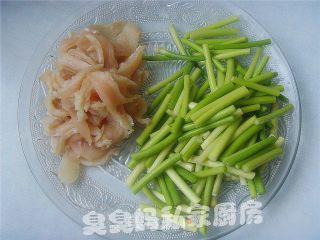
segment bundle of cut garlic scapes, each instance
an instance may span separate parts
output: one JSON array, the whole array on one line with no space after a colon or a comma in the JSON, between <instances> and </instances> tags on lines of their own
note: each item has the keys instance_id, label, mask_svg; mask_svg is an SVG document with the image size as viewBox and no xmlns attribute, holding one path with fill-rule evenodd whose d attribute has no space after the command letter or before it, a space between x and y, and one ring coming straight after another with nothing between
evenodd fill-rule
<instances>
[{"instance_id":1,"label":"bundle of cut garlic scapes","mask_svg":"<svg viewBox=\"0 0 320 240\"><path fill-rule=\"evenodd\" d=\"M143 47L138 45L141 32L135 24L128 22L117 22L107 25L94 25L72 34L60 43L54 71L48 70L42 74L41 79L48 89L45 101L48 114L43 121L46 132L51 138L51 142L54 152L62 157L59 169L59 177L63 183L72 183L79 177L80 164L87 165L100 165L109 160L111 156L118 153L117 145L133 131L133 119L142 124L146 124L147 120L142 118L147 108L144 98L138 94L139 87L147 77L148 73L144 70L139 69L143 54Z\"/></svg>"}]
</instances>

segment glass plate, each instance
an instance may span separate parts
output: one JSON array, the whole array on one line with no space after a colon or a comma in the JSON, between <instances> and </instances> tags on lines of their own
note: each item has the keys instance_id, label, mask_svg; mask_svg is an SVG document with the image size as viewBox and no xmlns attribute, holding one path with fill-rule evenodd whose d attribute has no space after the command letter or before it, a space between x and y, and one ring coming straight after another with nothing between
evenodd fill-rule
<instances>
[{"instance_id":1,"label":"glass plate","mask_svg":"<svg viewBox=\"0 0 320 240\"><path fill-rule=\"evenodd\" d=\"M20 93L18 115L21 144L29 166L38 183L47 195L65 214L78 223L83 226L82 218L84 214L94 210L105 215L107 230L109 229L110 222L107 216L118 208L133 213L141 201L148 201L140 194L134 195L129 191L124 182L129 172L125 165L131 152L135 149L134 139L137 133L132 135L127 141L123 143L120 155L104 166L96 167L83 167L78 181L71 185L65 185L60 182L57 176L57 168L61 159L51 151L49 139L44 133L41 120L46 114L44 103L45 90L40 83L39 76L45 69L53 69L58 44L69 32L78 30L94 23L108 23L120 19L136 22L141 28L143 32L141 44L146 46L147 53L151 55L154 48L159 47L174 48L167 30L169 22L173 22L180 31L186 31L231 15L240 15L241 21L235 25L251 40L272 38L255 20L242 10L228 3L208 1L108 1L92 10L71 19L60 26L56 26L43 40L38 47L28 67L23 79ZM295 106L294 112L285 116L281 119L280 130L281 135L285 136L284 155L272 162L263 178L266 184L266 194L257 199L262 203L262 210L274 196L282 185L289 172L294 160L300 136L301 112L298 91L293 75L287 62L277 45L273 41L273 44L265 48L265 53L272 57L266 68L276 70L279 74L277 80L285 86L285 94ZM205 239L218 238L227 234L241 226L237 216L237 220L234 226L217 227L209 226L206 237L182 230L133 232L129 234L122 233L116 234L107 233L104 237L115 239L189 239L201 238ZM234 182L225 182L220 198L221 202L230 201L236 204L238 214L240 204L249 199L246 188ZM158 81L174 71L182 63L178 62L150 63L144 64L150 73L149 81ZM211 212L210 218L212 222L213 217Z\"/></svg>"}]
</instances>

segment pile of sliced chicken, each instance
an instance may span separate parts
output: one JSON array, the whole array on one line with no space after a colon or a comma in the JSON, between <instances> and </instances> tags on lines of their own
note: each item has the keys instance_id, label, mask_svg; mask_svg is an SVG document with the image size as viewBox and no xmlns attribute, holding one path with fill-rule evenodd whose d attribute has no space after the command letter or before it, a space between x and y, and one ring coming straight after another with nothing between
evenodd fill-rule
<instances>
[{"instance_id":1,"label":"pile of sliced chicken","mask_svg":"<svg viewBox=\"0 0 320 240\"><path fill-rule=\"evenodd\" d=\"M133 130L134 121L143 124L147 124L147 119L142 119L147 107L144 97L138 94L138 89L149 74L144 70L139 69L142 59L144 48L138 45L141 32L135 24L128 22L117 22L107 25L94 25L80 31L63 40L59 47L55 71L45 71L40 78L45 84L48 90L45 101L48 114L43 122L46 132L51 138L52 147L55 153L61 155L62 159L59 169L59 176L62 182L69 183L75 182L79 175L80 164L93 166L102 164L118 153L118 146Z\"/></svg>"}]
</instances>

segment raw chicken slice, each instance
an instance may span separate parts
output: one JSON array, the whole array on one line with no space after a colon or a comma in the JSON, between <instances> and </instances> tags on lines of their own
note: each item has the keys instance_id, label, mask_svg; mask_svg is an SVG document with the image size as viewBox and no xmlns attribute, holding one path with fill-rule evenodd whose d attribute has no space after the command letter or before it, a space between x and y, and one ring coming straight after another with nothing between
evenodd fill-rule
<instances>
[{"instance_id":1,"label":"raw chicken slice","mask_svg":"<svg viewBox=\"0 0 320 240\"><path fill-rule=\"evenodd\" d=\"M102 119L106 118L108 114L108 111L106 105L102 102L97 101L93 103L90 106L90 107L88 111L93 115Z\"/></svg>"},{"instance_id":2,"label":"raw chicken slice","mask_svg":"<svg viewBox=\"0 0 320 240\"><path fill-rule=\"evenodd\" d=\"M113 144L117 144L121 142L121 140L122 140L128 137L128 129L122 127L118 121L112 117L108 117L106 123L104 123L103 128L104 126L102 138L100 139L107 139L111 140Z\"/></svg>"},{"instance_id":3,"label":"raw chicken slice","mask_svg":"<svg viewBox=\"0 0 320 240\"><path fill-rule=\"evenodd\" d=\"M87 78L85 78L79 91L75 92L74 95L74 104L75 110L77 114L77 119L80 121L84 120L87 118L86 113L88 110L90 106L91 101L90 100L91 96L91 92L92 86L90 80Z\"/></svg>"},{"instance_id":4,"label":"raw chicken slice","mask_svg":"<svg viewBox=\"0 0 320 240\"><path fill-rule=\"evenodd\" d=\"M140 88L148 77L149 75L148 71L139 69L137 69L137 71L132 75L131 79L136 83L138 88Z\"/></svg>"},{"instance_id":5,"label":"raw chicken slice","mask_svg":"<svg viewBox=\"0 0 320 240\"><path fill-rule=\"evenodd\" d=\"M113 78L117 83L120 91L122 95L128 98L129 97L133 96L138 91L138 87L136 83L128 78L112 72L112 74L111 72Z\"/></svg>"},{"instance_id":6,"label":"raw chicken slice","mask_svg":"<svg viewBox=\"0 0 320 240\"><path fill-rule=\"evenodd\" d=\"M115 155L118 155L119 151L117 148L111 148L113 149L109 149L105 156L104 156L99 159L94 160L92 161L84 158L80 158L80 162L85 166L95 166L102 165L111 160L111 157Z\"/></svg>"},{"instance_id":7,"label":"raw chicken slice","mask_svg":"<svg viewBox=\"0 0 320 240\"><path fill-rule=\"evenodd\" d=\"M50 130L55 128L62 124L67 119L63 118L57 117L49 115L45 116L42 120L42 123L45 127L47 130L47 131L51 131Z\"/></svg>"},{"instance_id":8,"label":"raw chicken slice","mask_svg":"<svg viewBox=\"0 0 320 240\"><path fill-rule=\"evenodd\" d=\"M86 141L90 146L92 142L92 140L90 130L88 124L85 120L81 120L79 121L76 116L76 114L71 112L71 117L73 126L75 127L77 131Z\"/></svg>"},{"instance_id":9,"label":"raw chicken slice","mask_svg":"<svg viewBox=\"0 0 320 240\"><path fill-rule=\"evenodd\" d=\"M104 53L101 45L97 38L93 35L93 34L89 33L84 36L87 38L88 38L91 44L90 48L88 50L90 49L91 50L93 49L96 53L96 59L98 64L103 64L104 66Z\"/></svg>"},{"instance_id":10,"label":"raw chicken slice","mask_svg":"<svg viewBox=\"0 0 320 240\"><path fill-rule=\"evenodd\" d=\"M74 111L74 98L72 95L67 98L60 99L61 107L63 110L67 112Z\"/></svg>"},{"instance_id":11,"label":"raw chicken slice","mask_svg":"<svg viewBox=\"0 0 320 240\"><path fill-rule=\"evenodd\" d=\"M99 159L106 155L106 154L108 150L99 148L96 147L91 145L91 146L86 142L82 140L82 141L73 142L71 145L71 148L74 153L78 156L86 159L92 161Z\"/></svg>"},{"instance_id":12,"label":"raw chicken slice","mask_svg":"<svg viewBox=\"0 0 320 240\"><path fill-rule=\"evenodd\" d=\"M71 132L75 133L77 132L75 127L73 126L72 121L70 118L59 125L53 128L46 128L47 132L50 136L62 136L69 131L73 131Z\"/></svg>"},{"instance_id":13,"label":"raw chicken slice","mask_svg":"<svg viewBox=\"0 0 320 240\"><path fill-rule=\"evenodd\" d=\"M115 59L115 54L113 46L106 38L99 34L96 34L96 37L98 41L99 41L103 51L104 57L104 67L108 69L111 68L118 68L118 64L116 58Z\"/></svg>"},{"instance_id":14,"label":"raw chicken slice","mask_svg":"<svg viewBox=\"0 0 320 240\"><path fill-rule=\"evenodd\" d=\"M97 30L99 32L105 37L110 40L114 47L116 56L121 58L130 56L135 50L138 46L139 39L141 34L139 27L135 24L130 22L120 21L108 25L102 24L104 25L91 25L89 28L93 30Z\"/></svg>"},{"instance_id":15,"label":"raw chicken slice","mask_svg":"<svg viewBox=\"0 0 320 240\"><path fill-rule=\"evenodd\" d=\"M81 87L82 81L86 74L83 73L83 71L81 71L75 75L69 80L64 82L63 86L58 90L58 95L60 99L66 98L70 98L71 95Z\"/></svg>"},{"instance_id":16,"label":"raw chicken slice","mask_svg":"<svg viewBox=\"0 0 320 240\"><path fill-rule=\"evenodd\" d=\"M64 118L68 116L68 113L64 110L62 109L61 105L61 101L54 96L52 95L47 95L46 100L45 98L45 103L48 113L53 116L57 117Z\"/></svg>"},{"instance_id":17,"label":"raw chicken slice","mask_svg":"<svg viewBox=\"0 0 320 240\"><path fill-rule=\"evenodd\" d=\"M65 152L60 163L59 169L58 171L58 175L61 181L68 184L72 183L76 181L79 175L80 171L80 161L72 151L69 151Z\"/></svg>"},{"instance_id":18,"label":"raw chicken slice","mask_svg":"<svg viewBox=\"0 0 320 240\"><path fill-rule=\"evenodd\" d=\"M114 80L109 72L92 72L94 73L89 73L87 76L102 101L104 102L108 109L115 109L117 105L120 105L126 102L126 100L122 94L121 94L118 86Z\"/></svg>"},{"instance_id":19,"label":"raw chicken slice","mask_svg":"<svg viewBox=\"0 0 320 240\"><path fill-rule=\"evenodd\" d=\"M130 78L138 68L142 62L143 52L144 52L144 48L145 47L139 46L132 55L129 56L125 61L120 64L118 71L119 74L124 76Z\"/></svg>"},{"instance_id":20,"label":"raw chicken slice","mask_svg":"<svg viewBox=\"0 0 320 240\"><path fill-rule=\"evenodd\" d=\"M54 152L59 155L64 153L66 150L70 148L68 143L69 139L74 137L75 135L79 135L75 133L75 129L71 129L67 131L61 136L57 137L52 137L55 138L55 142L56 143L52 144Z\"/></svg>"},{"instance_id":21,"label":"raw chicken slice","mask_svg":"<svg viewBox=\"0 0 320 240\"><path fill-rule=\"evenodd\" d=\"M107 108L110 113L114 116L117 121L119 121L120 125L125 128L132 132L132 125L133 125L131 117L123 110L123 104L128 102L125 97L121 94L117 84L116 83L109 72L94 72L88 74L88 79L89 77L93 86L100 98Z\"/></svg>"},{"instance_id":22,"label":"raw chicken slice","mask_svg":"<svg viewBox=\"0 0 320 240\"><path fill-rule=\"evenodd\" d=\"M91 65L95 65L96 64L94 60L83 52L81 49L77 48L78 49L71 49L67 52L68 54L81 60L82 61L86 62Z\"/></svg>"},{"instance_id":23,"label":"raw chicken slice","mask_svg":"<svg viewBox=\"0 0 320 240\"><path fill-rule=\"evenodd\" d=\"M49 91L50 92L55 91L60 88L64 81L55 73L51 71L46 70L40 77L40 80L44 83L45 83Z\"/></svg>"},{"instance_id":24,"label":"raw chicken slice","mask_svg":"<svg viewBox=\"0 0 320 240\"><path fill-rule=\"evenodd\" d=\"M146 113L147 109L147 104L145 100L142 96L138 95L135 95L133 101L129 103L125 104L125 106L126 112L127 112L132 116L133 116L138 123L145 125L149 123L149 119L144 119L143 116Z\"/></svg>"},{"instance_id":25,"label":"raw chicken slice","mask_svg":"<svg viewBox=\"0 0 320 240\"><path fill-rule=\"evenodd\" d=\"M79 59L68 54L64 53L65 54L61 54L57 60L57 67L59 71L67 70L69 72L73 74L75 74L79 72L83 69L87 68L91 65Z\"/></svg>"},{"instance_id":26,"label":"raw chicken slice","mask_svg":"<svg viewBox=\"0 0 320 240\"><path fill-rule=\"evenodd\" d=\"M66 53L71 49L73 49L77 47L77 41L79 38L79 34L71 34L73 35L68 38L64 39L63 39L59 46L58 53L59 54Z\"/></svg>"}]
</instances>

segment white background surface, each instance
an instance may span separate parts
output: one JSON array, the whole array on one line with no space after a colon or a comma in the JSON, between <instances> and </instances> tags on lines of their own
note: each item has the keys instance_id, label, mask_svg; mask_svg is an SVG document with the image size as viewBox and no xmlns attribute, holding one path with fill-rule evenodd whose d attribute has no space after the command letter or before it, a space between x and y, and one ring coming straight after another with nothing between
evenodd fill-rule
<instances>
[{"instance_id":1,"label":"white background surface","mask_svg":"<svg viewBox=\"0 0 320 240\"><path fill-rule=\"evenodd\" d=\"M320 119L320 63L319 57L320 53L320 2L292 1L281 2L271 1L262 2L252 1L243 1L234 3L245 10L260 22L273 37L283 51L292 69L298 84L302 106L302 134L296 161L286 181L280 191L264 211L264 222L260 225L252 225L243 227L227 236L223 239L320 239L319 221L320 215L320 153L319 149L320 139L319 123ZM88 2L29 2L1 2L1 42L1 65L2 69L1 78L1 152L0 156L1 168L1 232L0 239L95 239L95 237L87 237L82 235L82 229L55 207L43 193L37 184L28 168L20 146L17 127L17 111L18 93L21 79L32 54L37 45L49 30L71 14L76 14L92 4Z\"/></svg>"}]
</instances>

